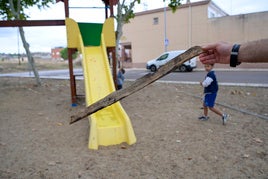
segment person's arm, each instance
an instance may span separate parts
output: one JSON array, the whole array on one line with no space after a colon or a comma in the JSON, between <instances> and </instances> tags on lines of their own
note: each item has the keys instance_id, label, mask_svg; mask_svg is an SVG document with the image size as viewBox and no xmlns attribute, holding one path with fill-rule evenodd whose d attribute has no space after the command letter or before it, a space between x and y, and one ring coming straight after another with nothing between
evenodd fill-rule
<instances>
[{"instance_id":1,"label":"person's arm","mask_svg":"<svg viewBox=\"0 0 268 179\"><path fill-rule=\"evenodd\" d=\"M209 77L205 77L207 78L202 82L200 82L200 85L204 87L206 87L210 85L213 81L213 79Z\"/></svg>"},{"instance_id":2,"label":"person's arm","mask_svg":"<svg viewBox=\"0 0 268 179\"><path fill-rule=\"evenodd\" d=\"M121 77L121 78L124 83L125 78L122 72Z\"/></svg>"},{"instance_id":3,"label":"person's arm","mask_svg":"<svg viewBox=\"0 0 268 179\"><path fill-rule=\"evenodd\" d=\"M268 39L261 39L263 40L252 41L241 44L240 47L238 54L238 62L254 63L257 62L268 62ZM233 46L233 44L224 42L217 42L219 43L210 44L203 47L202 47L205 52L199 56L200 61L205 64L208 63L215 63L230 64L230 57Z\"/></svg>"},{"instance_id":4,"label":"person's arm","mask_svg":"<svg viewBox=\"0 0 268 179\"><path fill-rule=\"evenodd\" d=\"M261 40L253 41L242 44L241 44L238 55L238 62L252 63L257 62L268 62L268 39L263 39Z\"/></svg>"}]
</instances>

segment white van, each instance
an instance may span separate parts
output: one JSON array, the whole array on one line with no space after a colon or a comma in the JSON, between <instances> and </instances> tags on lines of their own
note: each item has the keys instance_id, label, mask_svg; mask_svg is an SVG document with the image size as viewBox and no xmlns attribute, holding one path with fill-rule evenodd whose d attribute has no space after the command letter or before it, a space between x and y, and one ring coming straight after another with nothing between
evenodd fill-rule
<instances>
[{"instance_id":1,"label":"white van","mask_svg":"<svg viewBox=\"0 0 268 179\"><path fill-rule=\"evenodd\" d=\"M166 64L166 63L182 53L186 51L184 50L180 50L178 51L169 51L164 53L155 59L148 61L146 65L146 69L148 69L152 71L153 72L157 71L162 65ZM187 61L180 66L179 68L178 66L178 70L184 72L188 71L191 72L197 66L196 59L198 57L195 57ZM175 71L177 71L176 69Z\"/></svg>"}]
</instances>

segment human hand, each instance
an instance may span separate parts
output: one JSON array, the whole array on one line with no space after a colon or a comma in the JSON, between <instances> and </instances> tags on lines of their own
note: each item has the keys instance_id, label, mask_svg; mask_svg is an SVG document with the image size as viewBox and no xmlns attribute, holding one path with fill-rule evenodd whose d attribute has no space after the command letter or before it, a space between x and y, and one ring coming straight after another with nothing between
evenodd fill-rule
<instances>
[{"instance_id":1,"label":"human hand","mask_svg":"<svg viewBox=\"0 0 268 179\"><path fill-rule=\"evenodd\" d=\"M232 44L224 42L217 42L219 43L210 44L202 47L202 48L205 52L200 55L199 56L200 61L204 64L212 64L216 63L229 64L230 62L230 56L232 48Z\"/></svg>"}]
</instances>

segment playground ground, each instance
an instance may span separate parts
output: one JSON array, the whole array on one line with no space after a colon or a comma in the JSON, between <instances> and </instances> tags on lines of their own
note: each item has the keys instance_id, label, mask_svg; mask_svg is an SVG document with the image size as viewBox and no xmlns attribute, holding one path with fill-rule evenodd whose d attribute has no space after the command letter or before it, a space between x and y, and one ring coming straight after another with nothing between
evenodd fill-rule
<instances>
[{"instance_id":1,"label":"playground ground","mask_svg":"<svg viewBox=\"0 0 268 179\"><path fill-rule=\"evenodd\" d=\"M97 150L89 150L87 146L88 142L89 124L87 118L72 125L68 125L70 116L84 107L83 99L79 100L79 107L70 107L70 101L69 80L43 80L43 87L35 87L35 79L23 78L0 78L0 178L4 179L9 178L54 178L140 178L267 178L268 168L268 121L263 119L218 105L217 107L231 116L226 126L223 126L219 117L209 112L211 118L205 122L198 121L198 116L202 114L201 103L200 99L190 95L201 96L202 90L200 86L190 85L154 83L129 97L125 98L121 102L131 120L138 142L130 146L124 143L116 146L101 147ZM268 88L220 86L217 102L263 115L267 117L268 109L267 103L268 97ZM83 93L83 81L77 81L78 93Z\"/></svg>"}]
</instances>

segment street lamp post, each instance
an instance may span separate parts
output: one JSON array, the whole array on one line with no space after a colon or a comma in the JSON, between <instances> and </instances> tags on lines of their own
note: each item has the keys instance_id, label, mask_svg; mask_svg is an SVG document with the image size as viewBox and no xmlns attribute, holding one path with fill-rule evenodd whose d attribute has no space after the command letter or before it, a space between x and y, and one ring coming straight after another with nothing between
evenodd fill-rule
<instances>
[{"instance_id":1,"label":"street lamp post","mask_svg":"<svg viewBox=\"0 0 268 179\"><path fill-rule=\"evenodd\" d=\"M167 51L167 47L169 42L167 38L166 25L166 4L164 0L164 39L165 53Z\"/></svg>"}]
</instances>

